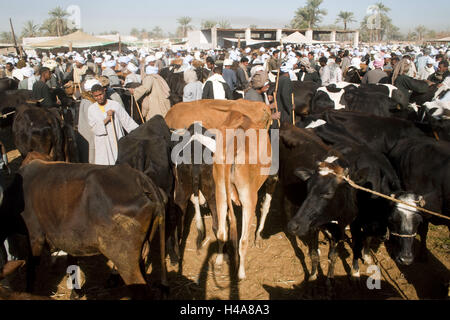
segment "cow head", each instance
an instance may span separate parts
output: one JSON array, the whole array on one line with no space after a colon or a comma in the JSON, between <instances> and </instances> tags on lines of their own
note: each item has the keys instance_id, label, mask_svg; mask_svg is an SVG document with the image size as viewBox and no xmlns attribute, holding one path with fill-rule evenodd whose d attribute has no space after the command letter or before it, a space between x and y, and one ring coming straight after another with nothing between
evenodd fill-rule
<instances>
[{"instance_id":1,"label":"cow head","mask_svg":"<svg viewBox=\"0 0 450 320\"><path fill-rule=\"evenodd\" d=\"M390 235L391 243L393 246L393 252L396 262L403 265L410 265L414 259L413 243L418 230L419 225L422 223L423 219L421 215L417 209L399 203L395 205L393 210L388 219L388 224ZM396 198L402 201L415 206L424 206L424 201L422 196L418 196L414 194L406 192L403 192L396 195Z\"/></svg>"},{"instance_id":2,"label":"cow head","mask_svg":"<svg viewBox=\"0 0 450 320\"><path fill-rule=\"evenodd\" d=\"M294 174L307 183L307 187L308 195L297 213L291 220L288 225L288 231L299 236L303 236L312 231L336 219L324 213L326 208L335 195L337 189L343 181L342 176L348 175L348 170L337 164L338 157L327 157L323 162L319 162L316 170L298 168Z\"/></svg>"}]
</instances>

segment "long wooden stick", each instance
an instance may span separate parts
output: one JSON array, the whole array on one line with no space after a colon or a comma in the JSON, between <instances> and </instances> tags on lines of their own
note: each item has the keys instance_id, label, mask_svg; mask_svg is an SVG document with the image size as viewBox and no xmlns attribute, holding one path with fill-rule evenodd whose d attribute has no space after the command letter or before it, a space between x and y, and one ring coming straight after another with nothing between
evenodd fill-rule
<instances>
[{"instance_id":1,"label":"long wooden stick","mask_svg":"<svg viewBox=\"0 0 450 320\"><path fill-rule=\"evenodd\" d=\"M136 106L142 121L142 123L145 123L143 116L138 103L136 100L136 99L133 98L134 103ZM133 94L132 96L134 97Z\"/></svg>"},{"instance_id":2,"label":"long wooden stick","mask_svg":"<svg viewBox=\"0 0 450 320\"><path fill-rule=\"evenodd\" d=\"M112 122L113 132L114 139L116 143L117 148L118 150L118 141L117 136L115 123L114 118L115 118L115 114L113 113L111 121Z\"/></svg>"},{"instance_id":3,"label":"long wooden stick","mask_svg":"<svg viewBox=\"0 0 450 320\"><path fill-rule=\"evenodd\" d=\"M274 100L276 109L276 113L278 113L277 97L279 82L280 73L280 69L279 67L277 73L276 86L274 94ZM277 119L279 128L281 126L280 121L280 119Z\"/></svg>"},{"instance_id":4,"label":"long wooden stick","mask_svg":"<svg viewBox=\"0 0 450 320\"><path fill-rule=\"evenodd\" d=\"M295 102L294 93L291 94L292 102L292 122L295 127Z\"/></svg>"}]
</instances>

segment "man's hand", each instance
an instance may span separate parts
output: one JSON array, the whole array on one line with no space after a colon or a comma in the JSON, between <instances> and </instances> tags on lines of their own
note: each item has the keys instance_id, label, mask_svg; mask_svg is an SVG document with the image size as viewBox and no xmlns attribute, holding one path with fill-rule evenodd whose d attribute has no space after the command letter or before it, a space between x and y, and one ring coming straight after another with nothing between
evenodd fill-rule
<instances>
[{"instance_id":1,"label":"man's hand","mask_svg":"<svg viewBox=\"0 0 450 320\"><path fill-rule=\"evenodd\" d=\"M115 112L113 111L115 110L109 110L108 112L107 110L106 116L107 114L107 118L104 121L105 125L109 123L111 120L112 122L112 118Z\"/></svg>"},{"instance_id":2,"label":"man's hand","mask_svg":"<svg viewBox=\"0 0 450 320\"><path fill-rule=\"evenodd\" d=\"M273 120L277 120L281 118L281 114L280 112L276 112L272 114L271 117Z\"/></svg>"}]
</instances>

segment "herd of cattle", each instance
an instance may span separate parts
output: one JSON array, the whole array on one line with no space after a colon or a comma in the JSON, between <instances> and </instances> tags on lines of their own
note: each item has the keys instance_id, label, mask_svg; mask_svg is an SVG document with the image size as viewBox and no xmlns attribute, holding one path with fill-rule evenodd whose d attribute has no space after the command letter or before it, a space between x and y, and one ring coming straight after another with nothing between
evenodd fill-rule
<instances>
[{"instance_id":1,"label":"herd of cattle","mask_svg":"<svg viewBox=\"0 0 450 320\"><path fill-rule=\"evenodd\" d=\"M165 118L156 116L117 142L119 153L116 166L109 167L78 163L75 123L71 121L71 108L62 111L43 109L29 102L30 94L19 90L0 92L1 112L15 111L12 127L14 141L24 160L10 185L4 186L0 211L0 243L14 233L28 236L27 277L27 290L31 292L36 278L35 269L45 245L53 251L63 250L71 257L103 255L110 260L135 298L147 297L148 291L145 276L152 239L159 233L162 288L169 288L165 266L166 254L173 263L179 263L181 243L189 201L193 204L198 232L197 245L200 250L206 236L200 206L207 205L211 213L213 229L218 241L217 265L222 263L225 242L236 266L239 279L246 279L246 255L251 237L250 228L258 203L258 193L263 187L265 192L255 242L262 242L261 234L277 185L281 188L284 211L288 219L287 232L306 240L312 264L309 281L317 278L319 259L319 232L323 232L329 242L329 263L327 280L333 280L337 244L347 238L346 227L350 227L353 254L352 277L360 277L359 260L368 261L370 241L390 241L393 247L392 256L398 264L409 265L415 262L414 238L420 236L420 259L427 259L426 239L429 223L450 226L450 191L450 125L443 111L438 118L423 103L436 99L435 92L420 96L409 96L391 85L361 85L346 83L320 88L309 82L296 82L294 86L296 124L282 123L277 133L279 139L273 139L274 130L270 130L272 110L263 103L243 100L207 100L174 104ZM255 130L257 134L256 152L248 135L242 148L235 147L236 136L224 134L229 129ZM348 178L363 187L403 201L399 203L353 188L348 182ZM209 151L214 157L214 163L197 162L190 150L201 150L202 155ZM261 155L259 148L269 150L270 161L248 161L254 151ZM242 207L241 230L237 230L237 218L232 204ZM204 134L211 129L227 138L220 143L213 137ZM191 157L191 161L172 161L175 147L185 159ZM244 162L219 160L231 152L233 159L244 158ZM269 174L268 168L275 164L279 166L277 174ZM2 270L9 270L22 264L10 262ZM440 217L422 212L420 207L439 213ZM201 133L194 129L196 122L201 122ZM12 125L6 119L2 126ZM182 139L186 136L198 138Z\"/></svg>"}]
</instances>

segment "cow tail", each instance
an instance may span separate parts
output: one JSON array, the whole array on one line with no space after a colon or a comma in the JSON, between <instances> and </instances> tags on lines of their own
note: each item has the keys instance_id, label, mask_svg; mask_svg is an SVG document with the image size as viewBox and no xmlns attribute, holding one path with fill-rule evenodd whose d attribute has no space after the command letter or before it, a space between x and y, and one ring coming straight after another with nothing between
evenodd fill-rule
<instances>
[{"instance_id":1,"label":"cow tail","mask_svg":"<svg viewBox=\"0 0 450 320\"><path fill-rule=\"evenodd\" d=\"M231 196L231 175L232 165L226 165L225 170L225 182L227 202L228 209L227 214L228 212L228 218L230 225L230 230L229 234L231 242L233 247L234 253L234 263L237 271L239 264L239 252L238 241L237 224L232 201Z\"/></svg>"},{"instance_id":2,"label":"cow tail","mask_svg":"<svg viewBox=\"0 0 450 320\"><path fill-rule=\"evenodd\" d=\"M163 291L167 291L168 286L167 273L167 268L165 260L166 253L165 242L165 210L167 202L168 202L167 197L161 189L156 187L152 180L148 177L142 173L143 185L144 192L148 198L152 201L156 201L158 205L157 204L156 214L152 224L147 233L146 241L149 249L150 243L153 238L159 224L160 242L161 273L161 283L163 287Z\"/></svg>"},{"instance_id":3,"label":"cow tail","mask_svg":"<svg viewBox=\"0 0 450 320\"><path fill-rule=\"evenodd\" d=\"M78 163L80 162L77 143L76 140L75 133L72 126L71 125L66 123L63 127L64 141L64 148L66 161L74 163Z\"/></svg>"}]
</instances>

